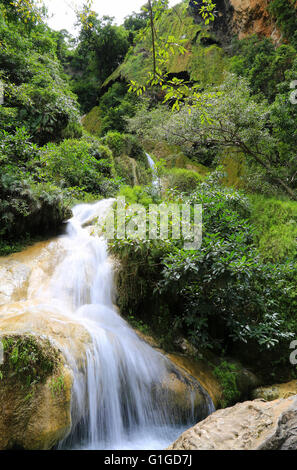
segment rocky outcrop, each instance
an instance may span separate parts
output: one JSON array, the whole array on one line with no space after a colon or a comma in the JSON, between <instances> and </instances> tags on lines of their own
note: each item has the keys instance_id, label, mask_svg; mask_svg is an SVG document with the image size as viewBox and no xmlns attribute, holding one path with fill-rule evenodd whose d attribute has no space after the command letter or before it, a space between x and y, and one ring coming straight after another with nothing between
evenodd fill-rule
<instances>
[{"instance_id":1,"label":"rocky outcrop","mask_svg":"<svg viewBox=\"0 0 297 470\"><path fill-rule=\"evenodd\" d=\"M158 392L158 398L160 402L166 403L171 410L172 419L175 416L177 424L181 419L185 422L190 422L194 419L201 420L207 417L210 413L214 411L214 406L211 398L207 391L203 388L198 380L186 370L180 367L171 356L170 361L169 371L162 385L162 390Z\"/></svg>"},{"instance_id":2,"label":"rocky outcrop","mask_svg":"<svg viewBox=\"0 0 297 470\"><path fill-rule=\"evenodd\" d=\"M235 35L241 39L254 34L270 38L276 44L281 40L281 33L267 8L269 3L269 0L218 0L215 2L217 12L215 20L210 26L210 29L217 38L221 44L227 44ZM201 21L200 16L195 13L196 20Z\"/></svg>"},{"instance_id":3,"label":"rocky outcrop","mask_svg":"<svg viewBox=\"0 0 297 470\"><path fill-rule=\"evenodd\" d=\"M1 327L0 342L2 351L0 369L0 450L17 448L37 450L50 449L61 439L67 435L71 428L71 391L73 380L73 375L69 367L64 364L64 359L59 349L47 337L31 334L15 334L5 333Z\"/></svg>"},{"instance_id":4,"label":"rocky outcrop","mask_svg":"<svg viewBox=\"0 0 297 470\"><path fill-rule=\"evenodd\" d=\"M292 396L297 395L297 381L295 380L285 383L284 383L261 387L256 388L252 393L252 399L263 399L267 401L272 401L278 399L284 398L288 398Z\"/></svg>"},{"instance_id":5,"label":"rocky outcrop","mask_svg":"<svg viewBox=\"0 0 297 470\"><path fill-rule=\"evenodd\" d=\"M229 0L234 10L232 25L233 32L238 35L239 39L241 39L247 36L254 34L271 38L277 44L281 38L281 34L267 9L269 1L267 0Z\"/></svg>"},{"instance_id":6,"label":"rocky outcrop","mask_svg":"<svg viewBox=\"0 0 297 470\"><path fill-rule=\"evenodd\" d=\"M181 435L168 449L173 450L295 450L297 447L297 396L283 400L283 399L270 402L258 400L235 404L235 406L217 411L204 420Z\"/></svg>"}]
</instances>

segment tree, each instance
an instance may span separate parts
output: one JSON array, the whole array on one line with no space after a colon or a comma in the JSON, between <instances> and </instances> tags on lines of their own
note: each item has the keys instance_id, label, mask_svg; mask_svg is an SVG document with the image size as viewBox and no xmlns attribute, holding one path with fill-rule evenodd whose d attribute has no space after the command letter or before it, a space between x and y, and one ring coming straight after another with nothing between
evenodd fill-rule
<instances>
[{"instance_id":1,"label":"tree","mask_svg":"<svg viewBox=\"0 0 297 470\"><path fill-rule=\"evenodd\" d=\"M247 81L230 74L211 100L206 93L208 119L201 122L201 114L199 109L192 108L190 114L184 105L179 113L174 113L158 132L164 137L188 150L198 148L237 149L244 154L251 163L258 165L265 170L266 177L279 186L293 199L297 199L296 190L296 157L294 153L290 158L287 152L281 152L280 129L275 126L277 114L275 109L274 120L270 119L270 109L266 102L258 102L253 99Z\"/></svg>"},{"instance_id":2,"label":"tree","mask_svg":"<svg viewBox=\"0 0 297 470\"><path fill-rule=\"evenodd\" d=\"M143 9L149 13L149 19L148 26L142 31L142 35L147 35L150 30L151 44L152 70L148 75L145 85L142 85L134 81L130 81L130 91L136 92L138 96L142 95L148 87L154 87L161 88L165 95L164 102L170 101L172 104L172 109L179 109L180 105L185 102L200 109L202 118L205 119L205 109L201 100L201 94L198 89L198 86L193 86L186 80L176 78L170 79L169 74L166 70L166 65L169 61L170 55L178 51L181 55L187 52L181 41L172 35L167 37L161 36L158 27L158 21L168 8L168 0L148 0L147 6ZM193 0L193 3L199 7L199 11L206 25L214 20L214 14L215 4L210 0ZM185 10L188 6L184 4Z\"/></svg>"},{"instance_id":3,"label":"tree","mask_svg":"<svg viewBox=\"0 0 297 470\"><path fill-rule=\"evenodd\" d=\"M292 67L296 55L296 51L291 45L285 44L275 47L272 41L266 38L261 40L257 35L240 40L233 41L233 56L231 59L231 70L237 74L248 78L253 93L262 94L272 102L278 91L278 85L285 80L285 72Z\"/></svg>"},{"instance_id":4,"label":"tree","mask_svg":"<svg viewBox=\"0 0 297 470\"><path fill-rule=\"evenodd\" d=\"M77 99L70 90L69 84L65 77L60 63L56 55L57 51L57 37L46 24L39 20L32 21L30 28L18 17L14 15L10 21L9 12L15 7L9 4L7 9L1 8L0 13L3 19L0 23L1 46L0 50L1 78L5 86L5 100L4 105L0 107L1 128L13 133L19 127L25 126L35 142L41 145L51 140L57 140L61 139L66 128L70 126L76 130L80 129Z\"/></svg>"},{"instance_id":5,"label":"tree","mask_svg":"<svg viewBox=\"0 0 297 470\"><path fill-rule=\"evenodd\" d=\"M80 102L84 111L87 111L96 104L100 92L100 88L105 79L110 75L121 62L129 48L128 33L124 28L113 24L113 18L106 16L100 18L94 13L90 13L85 23L81 23L81 28L77 47L74 54L71 64L74 74L74 91L78 94Z\"/></svg>"}]
</instances>

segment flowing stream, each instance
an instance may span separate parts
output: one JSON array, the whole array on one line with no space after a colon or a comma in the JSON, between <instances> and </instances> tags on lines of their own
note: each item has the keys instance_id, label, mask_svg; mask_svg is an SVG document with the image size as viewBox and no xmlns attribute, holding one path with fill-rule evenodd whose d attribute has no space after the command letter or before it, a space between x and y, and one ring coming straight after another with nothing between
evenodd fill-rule
<instances>
[{"instance_id":1,"label":"flowing stream","mask_svg":"<svg viewBox=\"0 0 297 470\"><path fill-rule=\"evenodd\" d=\"M85 204L74 207L72 219L68 222L66 235L60 239L64 252L64 256L57 265L47 288L52 302L61 302L76 321L80 322L89 333L91 339L90 344L86 349L86 359L79 367L69 351L67 360L74 372L74 381L72 405L72 419L73 423L71 435L59 446L63 448L110 449L163 449L177 438L180 433L196 421L193 407L191 414L183 418L174 412L165 384L172 365L163 355L141 340L117 312L113 304L113 265L108 256L107 243L103 237L92 235L90 223L95 217L105 217L114 200L110 199L93 204ZM205 397L202 413L206 417L213 409L212 401L206 392L202 391Z\"/></svg>"},{"instance_id":2,"label":"flowing stream","mask_svg":"<svg viewBox=\"0 0 297 470\"><path fill-rule=\"evenodd\" d=\"M108 199L92 204L81 204L73 208L73 216L67 223L65 235L48 242L43 242L2 262L3 285L0 291L0 317L3 331L35 334L51 338L64 354L68 376L73 376L71 404L71 430L69 436L57 447L76 449L164 449L186 429L211 413L214 409L211 398L195 379L174 364L160 352L148 345L128 324L120 315L115 305L113 283L115 262L109 257L107 242L96 230L96 220L104 220L115 200Z\"/></svg>"}]
</instances>

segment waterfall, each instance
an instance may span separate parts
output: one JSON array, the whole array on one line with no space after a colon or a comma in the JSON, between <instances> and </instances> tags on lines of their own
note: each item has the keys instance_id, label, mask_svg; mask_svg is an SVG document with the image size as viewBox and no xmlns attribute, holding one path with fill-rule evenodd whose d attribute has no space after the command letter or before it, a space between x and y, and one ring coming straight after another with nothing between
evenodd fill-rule
<instances>
[{"instance_id":1,"label":"waterfall","mask_svg":"<svg viewBox=\"0 0 297 470\"><path fill-rule=\"evenodd\" d=\"M66 234L59 241L63 248L63 255L56 266L50 281L46 288L51 301L64 306L63 311L82 324L88 332L91 340L79 365L71 355L71 351L66 351L67 361L74 373L74 380L72 402L72 430L70 436L60 444L60 448L113 449L163 449L177 438L180 433L198 420L194 412L184 420L175 414L164 384L173 365L162 354L140 339L119 314L113 304L113 265L108 255L107 242L102 236L93 236L91 222L97 218L104 218L113 203L112 198L93 204L82 204L73 208L73 219L68 221ZM212 402L207 393L203 391L205 398L202 412L204 418L213 410Z\"/></svg>"},{"instance_id":2,"label":"waterfall","mask_svg":"<svg viewBox=\"0 0 297 470\"><path fill-rule=\"evenodd\" d=\"M159 185L158 177L155 170L155 163L151 156L147 153L146 154L147 160L150 168L152 171L152 184L157 188Z\"/></svg>"}]
</instances>

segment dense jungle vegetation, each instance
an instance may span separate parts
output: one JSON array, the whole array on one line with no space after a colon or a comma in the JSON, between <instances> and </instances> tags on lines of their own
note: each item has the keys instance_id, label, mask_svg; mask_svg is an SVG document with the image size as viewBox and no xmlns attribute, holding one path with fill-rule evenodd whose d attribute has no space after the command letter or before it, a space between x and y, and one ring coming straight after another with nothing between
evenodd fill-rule
<instances>
[{"instance_id":1,"label":"dense jungle vegetation","mask_svg":"<svg viewBox=\"0 0 297 470\"><path fill-rule=\"evenodd\" d=\"M122 268L118 276L118 300L122 313L135 324L158 336L163 346L168 349L178 348L178 338L185 337L202 354L210 350L219 355L236 357L262 374L266 381L296 378L296 369L289 364L290 342L297 336L297 153L297 106L290 99L290 83L297 79L297 12L289 0L272 0L268 10L282 32L283 40L275 44L270 38L253 35L240 40L235 36L225 42L216 36L216 19L205 24L196 5L185 0L171 10L165 1L153 2L155 19L157 72L161 77L148 78L152 70L152 48L149 7L132 14L118 27L110 17L100 17L87 9L78 17L79 33L75 39L65 30L57 32L47 26L45 9L35 7L34 2L25 1L22 9L17 1L1 0L0 5L0 78L4 86L4 101L0 108L0 255L8 254L41 237L59 233L77 201L91 202L106 197L125 196L127 203L139 203L147 207L152 203L203 204L203 236L201 250L185 250L183 240L145 241L134 239L114 240L109 247L122 260ZM146 157L146 151L153 157L158 185L151 184L153 176Z\"/></svg>"}]
</instances>

